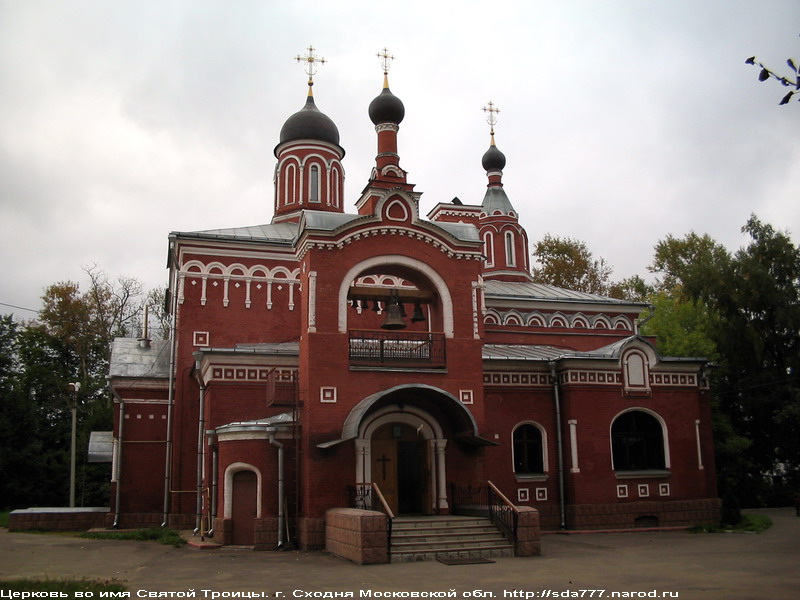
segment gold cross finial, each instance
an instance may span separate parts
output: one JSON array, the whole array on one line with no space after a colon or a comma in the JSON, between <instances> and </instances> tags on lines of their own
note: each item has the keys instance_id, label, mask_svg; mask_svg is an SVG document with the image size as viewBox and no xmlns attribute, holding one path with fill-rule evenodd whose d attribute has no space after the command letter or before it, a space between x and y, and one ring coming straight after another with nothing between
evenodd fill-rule
<instances>
[{"instance_id":1,"label":"gold cross finial","mask_svg":"<svg viewBox=\"0 0 800 600\"><path fill-rule=\"evenodd\" d=\"M389 88L388 79L388 72L390 68L392 59L394 61L394 56L389 53L388 49L384 47L382 51L376 54L381 60L381 64L383 69L384 75L384 83L383 87L387 89Z\"/></svg>"},{"instance_id":2,"label":"gold cross finial","mask_svg":"<svg viewBox=\"0 0 800 600\"><path fill-rule=\"evenodd\" d=\"M389 53L388 49L384 47L383 50L376 55L381 59L381 64L385 75L387 75L391 65L391 61L394 60L394 56Z\"/></svg>"},{"instance_id":3,"label":"gold cross finial","mask_svg":"<svg viewBox=\"0 0 800 600\"><path fill-rule=\"evenodd\" d=\"M489 123L491 128L490 130L490 134L492 137L492 143L494 146L494 126L497 121L497 114L501 111L494 104L492 101L488 101L488 106L483 107L483 111L488 114L487 119L487 123Z\"/></svg>"},{"instance_id":4,"label":"gold cross finial","mask_svg":"<svg viewBox=\"0 0 800 600\"><path fill-rule=\"evenodd\" d=\"M296 56L295 59L298 63L305 63L305 71L308 75L308 85L313 86L313 75L317 72L319 64L324 64L328 61L324 58L316 56L316 50L313 46L309 46L305 55L301 56L301 55Z\"/></svg>"}]
</instances>

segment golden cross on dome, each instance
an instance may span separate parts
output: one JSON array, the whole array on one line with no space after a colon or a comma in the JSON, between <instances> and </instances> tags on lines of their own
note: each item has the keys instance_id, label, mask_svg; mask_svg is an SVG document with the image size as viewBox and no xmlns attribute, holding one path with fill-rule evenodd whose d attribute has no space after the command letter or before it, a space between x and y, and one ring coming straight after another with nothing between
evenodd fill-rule
<instances>
[{"instance_id":1,"label":"golden cross on dome","mask_svg":"<svg viewBox=\"0 0 800 600\"><path fill-rule=\"evenodd\" d=\"M324 58L316 56L316 50L313 46L309 46L305 55L301 56L301 55L296 56L295 59L298 63L305 63L305 71L308 75L309 78L308 83L309 87L313 85L313 75L317 72L319 64L324 64L328 61Z\"/></svg>"},{"instance_id":2,"label":"golden cross on dome","mask_svg":"<svg viewBox=\"0 0 800 600\"><path fill-rule=\"evenodd\" d=\"M484 106L482 110L486 113L488 113L487 120L491 127L490 133L493 138L494 134L494 126L497 121L497 114L501 111L494 104L491 100L488 103L488 107Z\"/></svg>"},{"instance_id":3,"label":"golden cross on dome","mask_svg":"<svg viewBox=\"0 0 800 600\"><path fill-rule=\"evenodd\" d=\"M387 75L391 65L391 61L394 60L394 56L389 53L388 49L384 47L382 51L376 54L381 60L381 64L385 75Z\"/></svg>"}]
</instances>

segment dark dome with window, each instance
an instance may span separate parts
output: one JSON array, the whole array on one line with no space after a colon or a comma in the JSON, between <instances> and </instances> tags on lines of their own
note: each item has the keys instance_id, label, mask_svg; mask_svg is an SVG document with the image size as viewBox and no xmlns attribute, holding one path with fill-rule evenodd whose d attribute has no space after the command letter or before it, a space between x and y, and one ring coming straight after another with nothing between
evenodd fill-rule
<instances>
[{"instance_id":1,"label":"dark dome with window","mask_svg":"<svg viewBox=\"0 0 800 600\"><path fill-rule=\"evenodd\" d=\"M305 106L286 120L280 132L280 143L304 139L316 140L338 145L340 137L338 129L331 119L316 107L313 96L309 95Z\"/></svg>"}]
</instances>

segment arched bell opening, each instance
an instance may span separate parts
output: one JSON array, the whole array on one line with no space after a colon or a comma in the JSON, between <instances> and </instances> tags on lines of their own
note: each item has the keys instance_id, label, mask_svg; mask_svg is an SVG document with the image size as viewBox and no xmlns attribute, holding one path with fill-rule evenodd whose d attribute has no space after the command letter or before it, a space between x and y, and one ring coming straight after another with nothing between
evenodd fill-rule
<instances>
[{"instance_id":1,"label":"arched bell opening","mask_svg":"<svg viewBox=\"0 0 800 600\"><path fill-rule=\"evenodd\" d=\"M429 279L422 274L404 267L389 265L380 265L366 270L358 274L350 283L347 293L347 329L402 330L424 332L443 332L441 303L436 288Z\"/></svg>"},{"instance_id":2,"label":"arched bell opening","mask_svg":"<svg viewBox=\"0 0 800 600\"><path fill-rule=\"evenodd\" d=\"M441 275L424 262L407 256L397 255L382 255L367 259L353 266L343 278L339 289L339 332L344 333L352 329L380 329L386 317L383 313L395 289L398 303L403 305L404 319L408 320L405 329L422 332L442 333L446 337L453 337L453 303L447 283ZM415 315L417 302L425 319L410 320Z\"/></svg>"},{"instance_id":3,"label":"arched bell opening","mask_svg":"<svg viewBox=\"0 0 800 600\"><path fill-rule=\"evenodd\" d=\"M441 369L446 367L445 338L453 336L453 319L452 302L448 288L443 278L427 264L409 257L392 255L375 257L362 262L351 269L343 280L339 295L339 330L349 335L350 364L354 366Z\"/></svg>"}]
</instances>

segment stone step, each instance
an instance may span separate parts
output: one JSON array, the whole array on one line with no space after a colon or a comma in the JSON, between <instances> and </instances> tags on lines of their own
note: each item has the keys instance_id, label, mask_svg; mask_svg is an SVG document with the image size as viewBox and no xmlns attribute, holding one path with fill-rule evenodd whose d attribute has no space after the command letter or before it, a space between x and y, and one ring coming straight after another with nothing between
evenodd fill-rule
<instances>
[{"instance_id":1,"label":"stone step","mask_svg":"<svg viewBox=\"0 0 800 600\"><path fill-rule=\"evenodd\" d=\"M429 531L433 529L440 531L468 531L472 529L497 529L489 520L482 523L465 523L462 525L443 525L440 523L432 523L426 527L421 527L417 525L410 527L402 523L397 523L396 521L392 523L392 529L394 530L411 533L418 531Z\"/></svg>"},{"instance_id":2,"label":"stone step","mask_svg":"<svg viewBox=\"0 0 800 600\"><path fill-rule=\"evenodd\" d=\"M403 552L417 551L434 552L439 552L473 550L491 549L495 548L512 547L506 540L495 540L469 541L462 542L458 541L438 541L392 544L392 551Z\"/></svg>"},{"instance_id":3,"label":"stone step","mask_svg":"<svg viewBox=\"0 0 800 600\"><path fill-rule=\"evenodd\" d=\"M392 552L391 557L391 563L430 561L440 558L446 558L450 559L461 558L493 558L514 557L513 547L507 547L487 548L468 550L463 549L419 551L407 552Z\"/></svg>"},{"instance_id":4,"label":"stone step","mask_svg":"<svg viewBox=\"0 0 800 600\"><path fill-rule=\"evenodd\" d=\"M393 522L395 528L405 529L422 528L427 529L433 527L451 528L469 526L492 525L490 520L486 518L476 517L438 517L418 518L398 517Z\"/></svg>"},{"instance_id":5,"label":"stone step","mask_svg":"<svg viewBox=\"0 0 800 600\"><path fill-rule=\"evenodd\" d=\"M447 517L410 518L406 517L397 519L393 523L391 557L392 562L405 562L431 560L438 558L490 558L515 555L513 546L488 519L477 517Z\"/></svg>"},{"instance_id":6,"label":"stone step","mask_svg":"<svg viewBox=\"0 0 800 600\"><path fill-rule=\"evenodd\" d=\"M392 538L396 543L405 543L435 541L461 541L465 542L474 541L498 540L506 539L496 529L487 531L464 533L436 531L421 531L415 534L393 535Z\"/></svg>"}]
</instances>

